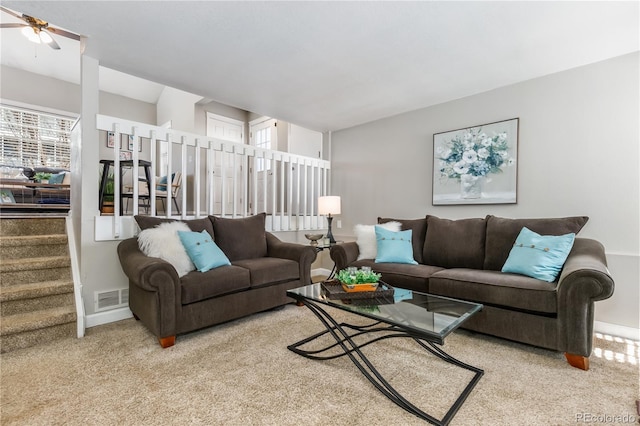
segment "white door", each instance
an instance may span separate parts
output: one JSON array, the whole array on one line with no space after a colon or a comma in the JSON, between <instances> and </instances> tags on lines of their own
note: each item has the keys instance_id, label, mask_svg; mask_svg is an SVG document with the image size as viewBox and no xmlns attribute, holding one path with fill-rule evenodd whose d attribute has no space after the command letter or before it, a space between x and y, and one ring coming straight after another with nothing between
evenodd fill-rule
<instances>
[{"instance_id":1,"label":"white door","mask_svg":"<svg viewBox=\"0 0 640 426\"><path fill-rule=\"evenodd\" d=\"M253 161L253 165L250 169L250 181L252 185L255 183L255 187L251 187L250 193L253 194L257 190L257 197L254 197L250 209L253 214L265 211L269 214L275 213L273 203L273 180L277 172L274 161L268 159L260 158L259 153ZM266 117L250 122L250 142L253 146L267 150L274 150L277 146L277 131L276 133L277 120ZM255 179L252 173L256 173Z\"/></svg>"},{"instance_id":2,"label":"white door","mask_svg":"<svg viewBox=\"0 0 640 426\"><path fill-rule=\"evenodd\" d=\"M213 200L213 214L223 215L242 215L243 209L243 190L245 181L243 171L242 156L224 150L222 151L214 151L213 168L214 177ZM243 134L244 122L207 112L207 136L231 142L245 143Z\"/></svg>"}]
</instances>

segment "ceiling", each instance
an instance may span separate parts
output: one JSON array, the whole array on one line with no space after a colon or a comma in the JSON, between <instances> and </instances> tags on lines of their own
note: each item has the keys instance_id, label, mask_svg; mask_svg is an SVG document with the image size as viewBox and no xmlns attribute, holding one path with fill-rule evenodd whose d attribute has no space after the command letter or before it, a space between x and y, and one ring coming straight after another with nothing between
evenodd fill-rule
<instances>
[{"instance_id":1,"label":"ceiling","mask_svg":"<svg viewBox=\"0 0 640 426\"><path fill-rule=\"evenodd\" d=\"M165 84L222 103L322 131L336 130L444 102L640 50L639 1L613 2L546 1L542 2L467 2L445 1L400 2L309 2L124 1L27 1L3 0L3 6L37 17L86 37L85 54L97 59L102 66L154 82L150 86L139 80L127 86L120 73L101 70L102 89L154 103ZM56 51L21 40L19 30L1 30L2 64L79 83L79 43L56 37L63 49ZM12 22L3 12L2 22ZM113 87L106 87L115 77L117 82Z\"/></svg>"}]
</instances>

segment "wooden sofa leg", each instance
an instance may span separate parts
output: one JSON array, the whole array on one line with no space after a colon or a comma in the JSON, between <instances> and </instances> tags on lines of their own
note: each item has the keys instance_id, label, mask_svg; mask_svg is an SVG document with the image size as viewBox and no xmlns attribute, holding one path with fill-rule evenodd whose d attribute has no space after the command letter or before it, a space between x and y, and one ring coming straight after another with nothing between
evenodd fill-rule
<instances>
[{"instance_id":1,"label":"wooden sofa leg","mask_svg":"<svg viewBox=\"0 0 640 426\"><path fill-rule=\"evenodd\" d=\"M173 346L175 343L176 336L174 335L172 336L165 337L163 338L159 338L159 342L162 348L167 348Z\"/></svg>"},{"instance_id":2,"label":"wooden sofa leg","mask_svg":"<svg viewBox=\"0 0 640 426\"><path fill-rule=\"evenodd\" d=\"M587 357L582 356L568 353L565 353L565 356L569 364L574 367L586 371L589 369L589 358Z\"/></svg>"},{"instance_id":3,"label":"wooden sofa leg","mask_svg":"<svg viewBox=\"0 0 640 426\"><path fill-rule=\"evenodd\" d=\"M301 307L305 305L300 301L296 301L296 306Z\"/></svg>"}]
</instances>

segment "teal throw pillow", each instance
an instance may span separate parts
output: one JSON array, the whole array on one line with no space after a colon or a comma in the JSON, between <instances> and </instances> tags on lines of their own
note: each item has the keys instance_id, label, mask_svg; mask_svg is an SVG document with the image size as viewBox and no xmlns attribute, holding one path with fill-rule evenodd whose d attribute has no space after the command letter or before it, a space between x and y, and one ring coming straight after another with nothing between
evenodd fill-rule
<instances>
[{"instance_id":1,"label":"teal throw pillow","mask_svg":"<svg viewBox=\"0 0 640 426\"><path fill-rule=\"evenodd\" d=\"M543 236L523 227L515 242L503 267L501 272L510 272L528 276L548 282L554 282L558 276L573 246L575 238L575 233L571 233L559 236Z\"/></svg>"},{"instance_id":2,"label":"teal throw pillow","mask_svg":"<svg viewBox=\"0 0 640 426\"><path fill-rule=\"evenodd\" d=\"M230 265L230 261L220 248L216 245L209 233L205 229L201 233L195 232L178 231L178 235L189 257L196 267L199 272L205 272L218 267L226 265Z\"/></svg>"},{"instance_id":3,"label":"teal throw pillow","mask_svg":"<svg viewBox=\"0 0 640 426\"><path fill-rule=\"evenodd\" d=\"M394 263L417 264L413 257L412 236L412 230L398 231L399 232L390 231L380 226L376 225L375 230L377 246L377 254L375 260L376 263Z\"/></svg>"},{"instance_id":4,"label":"teal throw pillow","mask_svg":"<svg viewBox=\"0 0 640 426\"><path fill-rule=\"evenodd\" d=\"M157 180L156 189L157 190L165 191L167 188L168 175L167 177L166 175L161 177L161 178ZM171 176L171 181L172 183L175 176L175 174L174 172Z\"/></svg>"},{"instance_id":5,"label":"teal throw pillow","mask_svg":"<svg viewBox=\"0 0 640 426\"><path fill-rule=\"evenodd\" d=\"M52 174L48 180L50 184L62 184L65 176L65 172L57 174Z\"/></svg>"}]
</instances>

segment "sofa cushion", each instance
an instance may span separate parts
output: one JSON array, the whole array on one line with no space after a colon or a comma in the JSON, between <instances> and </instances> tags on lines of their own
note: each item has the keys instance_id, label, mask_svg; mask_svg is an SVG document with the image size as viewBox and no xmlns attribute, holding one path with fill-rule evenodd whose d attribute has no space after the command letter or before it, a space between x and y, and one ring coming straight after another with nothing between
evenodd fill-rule
<instances>
[{"instance_id":1,"label":"sofa cushion","mask_svg":"<svg viewBox=\"0 0 640 426\"><path fill-rule=\"evenodd\" d=\"M518 234L525 227L541 235L562 235L572 233L577 234L588 221L588 217L584 216L575 217L555 218L527 219L512 219L493 216L489 214L486 218L487 227L486 234L484 270L491 270L500 271L507 259Z\"/></svg>"},{"instance_id":2,"label":"sofa cushion","mask_svg":"<svg viewBox=\"0 0 640 426\"><path fill-rule=\"evenodd\" d=\"M560 236L543 236L531 231L525 227L521 231L517 238L503 267L501 272L510 272L524 275L544 281L551 282L555 281L561 270L573 246L575 238L575 234L571 233Z\"/></svg>"},{"instance_id":3,"label":"sofa cushion","mask_svg":"<svg viewBox=\"0 0 640 426\"><path fill-rule=\"evenodd\" d=\"M376 225L375 229L377 245L377 254L375 260L376 263L386 263L417 264L413 257L412 240L412 230L394 232L383 228L384 225Z\"/></svg>"},{"instance_id":4,"label":"sofa cushion","mask_svg":"<svg viewBox=\"0 0 640 426\"><path fill-rule=\"evenodd\" d=\"M481 218L453 220L439 218L428 214L427 219L427 228L423 254L424 264L446 268L460 268L483 269L484 257L486 226L486 220Z\"/></svg>"},{"instance_id":5,"label":"sofa cushion","mask_svg":"<svg viewBox=\"0 0 640 426\"><path fill-rule=\"evenodd\" d=\"M267 256L267 246L265 225L266 215L264 212L256 215L243 218L230 219L213 216L208 216L212 222L215 234L215 240L217 244L227 256L232 263L237 260L248 259L263 257Z\"/></svg>"},{"instance_id":6,"label":"sofa cushion","mask_svg":"<svg viewBox=\"0 0 640 426\"><path fill-rule=\"evenodd\" d=\"M400 219L384 218L378 217L378 224L383 224L389 222L398 222L402 225L400 230L412 230L412 238L413 258L419 263L423 263L423 251L427 227L427 217L418 219Z\"/></svg>"},{"instance_id":7,"label":"sofa cushion","mask_svg":"<svg viewBox=\"0 0 640 426\"><path fill-rule=\"evenodd\" d=\"M486 271L460 268L442 270L432 275L429 281L429 293L444 296L495 306L519 309L523 311L552 314L557 312L556 288L558 283L550 283L525 276L494 271Z\"/></svg>"},{"instance_id":8,"label":"sofa cushion","mask_svg":"<svg viewBox=\"0 0 640 426\"><path fill-rule=\"evenodd\" d=\"M354 226L354 231L356 238L356 243L358 246L358 260L363 259L374 259L377 255L377 245L375 229L375 225L368 225L358 224ZM382 224L383 227L391 231L399 231L401 228L401 223L393 221Z\"/></svg>"},{"instance_id":9,"label":"sofa cushion","mask_svg":"<svg viewBox=\"0 0 640 426\"><path fill-rule=\"evenodd\" d=\"M63 171L62 173L54 174L53 173L49 179L49 183L52 184L62 184L65 177L65 173Z\"/></svg>"},{"instance_id":10,"label":"sofa cushion","mask_svg":"<svg viewBox=\"0 0 640 426\"><path fill-rule=\"evenodd\" d=\"M189 257L198 271L203 272L222 266L230 265L230 261L222 251L215 243L210 235L204 229L202 232L184 231L178 231L178 235Z\"/></svg>"},{"instance_id":11,"label":"sofa cushion","mask_svg":"<svg viewBox=\"0 0 640 426\"><path fill-rule=\"evenodd\" d=\"M223 266L204 272L195 271L188 274L181 278L181 292L182 304L184 305L215 297L250 289L250 275L247 269L231 265L232 266Z\"/></svg>"},{"instance_id":12,"label":"sofa cushion","mask_svg":"<svg viewBox=\"0 0 640 426\"><path fill-rule=\"evenodd\" d=\"M402 288L423 292L428 292L429 288L429 279L435 273L442 270L444 268L420 264L414 265L408 264L386 263L375 263L373 259L354 261L350 266L360 267L365 266L369 266L374 271L382 274L382 280L392 286Z\"/></svg>"},{"instance_id":13,"label":"sofa cushion","mask_svg":"<svg viewBox=\"0 0 640 426\"><path fill-rule=\"evenodd\" d=\"M180 221L186 223L191 230L195 232L200 232L205 229L214 238L214 230L211 221L207 218L188 220L181 221L177 219L157 217L150 216L136 215L135 219L138 225L141 230L152 228L161 223Z\"/></svg>"},{"instance_id":14,"label":"sofa cushion","mask_svg":"<svg viewBox=\"0 0 640 426\"><path fill-rule=\"evenodd\" d=\"M247 269L250 274L250 286L253 288L261 287L267 285L300 279L299 278L299 264L292 260L268 257L257 258L234 261L233 265Z\"/></svg>"}]
</instances>

